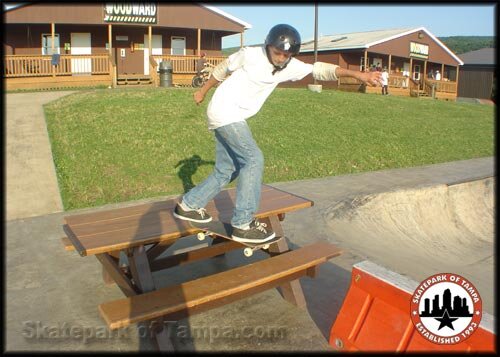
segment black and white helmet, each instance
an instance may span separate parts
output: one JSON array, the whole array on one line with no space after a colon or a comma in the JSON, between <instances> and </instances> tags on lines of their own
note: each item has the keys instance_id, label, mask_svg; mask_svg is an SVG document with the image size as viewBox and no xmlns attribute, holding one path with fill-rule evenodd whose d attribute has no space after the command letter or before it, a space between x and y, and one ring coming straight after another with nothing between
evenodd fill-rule
<instances>
[{"instance_id":1,"label":"black and white helmet","mask_svg":"<svg viewBox=\"0 0 500 357\"><path fill-rule=\"evenodd\" d=\"M289 25L285 24L278 24L271 28L265 40L266 47L270 45L289 53L293 56L297 55L300 51L301 39L300 35L297 30L293 27Z\"/></svg>"}]
</instances>

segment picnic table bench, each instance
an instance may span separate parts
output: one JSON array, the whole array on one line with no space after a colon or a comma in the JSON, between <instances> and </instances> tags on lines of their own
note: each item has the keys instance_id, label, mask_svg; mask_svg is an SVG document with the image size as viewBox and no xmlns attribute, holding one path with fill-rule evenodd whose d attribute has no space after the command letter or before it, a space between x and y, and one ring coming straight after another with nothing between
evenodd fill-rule
<instances>
[{"instance_id":1,"label":"picnic table bench","mask_svg":"<svg viewBox=\"0 0 500 357\"><path fill-rule=\"evenodd\" d=\"M276 287L280 287L283 298L293 304L305 309L306 303L298 278L305 276L315 277L320 264L342 253L340 249L329 243L319 242L291 251L285 238L271 244L268 250L269 258L176 285L164 287L156 286L152 276L153 272L199 260L215 257L244 246L237 242L215 237L210 245L205 245L180 253L159 257L180 238L194 235L200 231L184 221L176 219L173 215L173 210L180 197L163 201L89 213L66 216L63 228L66 234L62 241L66 250L76 250L82 257L94 255L102 265L104 283L109 284L116 283L126 297L99 305L99 312L110 329L116 329L140 322L149 321L160 350L171 350L172 346L161 321L176 320ZM263 185L259 210L255 217L270 224L278 236L285 236L280 222L284 220L286 213L312 206L312 201L267 185ZM229 222L234 208L235 188L221 191L206 207L213 219ZM128 258L126 263L121 262L124 255Z\"/></svg>"}]
</instances>

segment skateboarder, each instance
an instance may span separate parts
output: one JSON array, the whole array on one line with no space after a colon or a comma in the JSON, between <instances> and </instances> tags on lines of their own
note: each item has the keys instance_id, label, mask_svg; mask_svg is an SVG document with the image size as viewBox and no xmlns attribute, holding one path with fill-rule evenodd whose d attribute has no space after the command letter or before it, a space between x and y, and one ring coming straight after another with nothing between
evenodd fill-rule
<instances>
[{"instance_id":1,"label":"skateboarder","mask_svg":"<svg viewBox=\"0 0 500 357\"><path fill-rule=\"evenodd\" d=\"M254 217L260 202L261 188L264 165L263 155L253 137L246 120L256 114L277 85L282 82L299 80L311 73L317 80L336 80L340 77L354 77L371 86L380 84L382 72L360 72L344 69L336 65L320 62L308 64L293 57L299 53L301 42L300 36L296 29L286 24L280 24L271 28L265 40L264 46L243 48L230 56L215 68L212 76L201 89L194 93L194 100L198 105L203 101L208 90L221 81L208 106L207 112L209 129L214 131L216 142L216 163L213 173L206 179L183 196L182 202L175 207L174 214L177 218L200 223L209 222L212 218L204 208L228 183L239 177L237 185L235 207L231 221L233 228L232 238L237 241L253 243L261 243L272 239L275 235L271 228L260 222Z\"/></svg>"}]
</instances>

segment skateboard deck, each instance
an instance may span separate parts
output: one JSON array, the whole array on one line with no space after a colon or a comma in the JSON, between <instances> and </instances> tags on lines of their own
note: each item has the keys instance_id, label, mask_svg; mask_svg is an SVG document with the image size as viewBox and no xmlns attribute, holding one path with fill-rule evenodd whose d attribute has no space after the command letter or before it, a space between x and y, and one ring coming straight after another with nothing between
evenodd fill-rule
<instances>
[{"instance_id":1,"label":"skateboard deck","mask_svg":"<svg viewBox=\"0 0 500 357\"><path fill-rule=\"evenodd\" d=\"M206 223L201 223L189 222L192 226L203 231L197 234L198 240L204 240L207 235L214 237L218 237L237 242L245 246L244 255L248 257L252 256L254 251L261 249L267 250L271 244L276 242L282 239L283 237L276 236L268 241L260 243L253 243L243 242L236 240L232 238L232 228L231 224L226 223L219 221L214 221Z\"/></svg>"}]
</instances>

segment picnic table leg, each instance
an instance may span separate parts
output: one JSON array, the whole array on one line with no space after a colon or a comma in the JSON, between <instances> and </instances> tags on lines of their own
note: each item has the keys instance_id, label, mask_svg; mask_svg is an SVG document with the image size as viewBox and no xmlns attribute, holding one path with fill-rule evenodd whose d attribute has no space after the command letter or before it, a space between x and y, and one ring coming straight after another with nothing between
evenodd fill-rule
<instances>
[{"instance_id":1,"label":"picnic table leg","mask_svg":"<svg viewBox=\"0 0 500 357\"><path fill-rule=\"evenodd\" d=\"M109 254L104 253L100 254L96 254L96 257L102 265L103 269L103 275L112 279L118 286L126 296L132 296L137 294L137 290L135 285L133 285L128 276L119 268L117 260Z\"/></svg>"},{"instance_id":2,"label":"picnic table leg","mask_svg":"<svg viewBox=\"0 0 500 357\"><path fill-rule=\"evenodd\" d=\"M116 282L113 277L113 275L109 270L109 265L107 269L106 267L107 265L103 264L102 267L102 277L105 284L106 285L111 285L116 283ZM112 261L113 265L118 265L119 261L119 252L109 252L107 253L109 260L110 264Z\"/></svg>"},{"instance_id":3,"label":"picnic table leg","mask_svg":"<svg viewBox=\"0 0 500 357\"><path fill-rule=\"evenodd\" d=\"M107 285L107 286L115 284L115 282L111 275L110 274L104 266L102 266L102 277L105 285Z\"/></svg>"},{"instance_id":4,"label":"picnic table leg","mask_svg":"<svg viewBox=\"0 0 500 357\"><path fill-rule=\"evenodd\" d=\"M211 243L212 246L219 244L227 243L227 240L223 238L218 237L214 237ZM214 256L214 258L219 257L223 257L225 256L225 252L218 255Z\"/></svg>"},{"instance_id":5,"label":"picnic table leg","mask_svg":"<svg viewBox=\"0 0 500 357\"><path fill-rule=\"evenodd\" d=\"M130 270L135 283L142 293L150 292L156 289L149 263L145 247L142 245L129 250L129 257ZM164 325L164 321L162 317L151 320L148 326L151 332L151 336L154 336L157 346L160 351L167 351L174 352L174 347L168 335L167 330Z\"/></svg>"},{"instance_id":6,"label":"picnic table leg","mask_svg":"<svg viewBox=\"0 0 500 357\"><path fill-rule=\"evenodd\" d=\"M306 309L306 302L300 282L298 279L296 279L280 286L281 292L284 299L293 304L301 308ZM284 232L282 227L280 221L284 219L284 216L271 216L269 219L271 225L276 235L285 237L277 242L270 245L269 252L273 255L280 254L286 252L290 250L288 246Z\"/></svg>"},{"instance_id":7,"label":"picnic table leg","mask_svg":"<svg viewBox=\"0 0 500 357\"><path fill-rule=\"evenodd\" d=\"M148 251L147 249L147 254L149 261L152 261L158 257L162 254L173 245L173 242L161 242L154 244Z\"/></svg>"}]
</instances>

